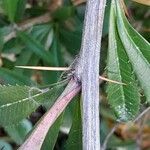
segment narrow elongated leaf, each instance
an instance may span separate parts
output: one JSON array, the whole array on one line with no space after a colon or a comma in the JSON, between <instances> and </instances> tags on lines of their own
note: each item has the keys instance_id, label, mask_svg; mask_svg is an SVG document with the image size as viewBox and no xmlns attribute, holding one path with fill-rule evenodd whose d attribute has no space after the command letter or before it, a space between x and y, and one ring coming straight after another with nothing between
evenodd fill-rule
<instances>
[{"instance_id":1,"label":"narrow elongated leaf","mask_svg":"<svg viewBox=\"0 0 150 150\"><path fill-rule=\"evenodd\" d=\"M33 37L37 40L41 42L42 40L43 42L43 38L44 40L43 44L45 42L45 38L46 38L48 33L51 31L52 31L52 29L51 25L47 24L42 24L38 25L35 25L32 30L31 33Z\"/></svg>"},{"instance_id":2,"label":"narrow elongated leaf","mask_svg":"<svg viewBox=\"0 0 150 150\"><path fill-rule=\"evenodd\" d=\"M62 48L58 38L55 36L53 36L53 40L51 44L51 47L49 49L50 52L53 57L53 63L50 64L53 66L57 66L55 67L59 66L63 66L64 62L63 61L61 49ZM44 81L46 83L52 83L57 81L59 76L60 76L60 72L49 72L45 70L46 71L41 72L43 73ZM47 66L46 62L44 65Z\"/></svg>"},{"instance_id":3,"label":"narrow elongated leaf","mask_svg":"<svg viewBox=\"0 0 150 150\"><path fill-rule=\"evenodd\" d=\"M5 12L9 19L9 20L13 22L18 21L21 19L24 13L25 8L27 0L3 0L3 4Z\"/></svg>"},{"instance_id":4,"label":"narrow elongated leaf","mask_svg":"<svg viewBox=\"0 0 150 150\"><path fill-rule=\"evenodd\" d=\"M5 41L4 40L4 36L5 36L11 32L12 32L12 31L11 27L5 26L3 27L1 27L0 30L0 40L1 44L0 47L0 51L1 51L4 45Z\"/></svg>"},{"instance_id":5,"label":"narrow elongated leaf","mask_svg":"<svg viewBox=\"0 0 150 150\"><path fill-rule=\"evenodd\" d=\"M41 90L37 88L25 86L0 86L0 119L0 125L4 126L7 125L11 125L13 122L14 124L27 117L41 105L47 103L49 104L49 106L53 104L54 100L58 97L63 88L64 83L61 84L53 87L53 88L48 89L50 88L43 89Z\"/></svg>"},{"instance_id":6,"label":"narrow elongated leaf","mask_svg":"<svg viewBox=\"0 0 150 150\"><path fill-rule=\"evenodd\" d=\"M109 33L109 44L108 63L108 78L122 82L126 84L127 85L122 85L110 83L108 85L108 96L109 102L114 110L120 122L121 121L127 121L134 118L133 117L138 113L139 108L139 104L140 98L138 93L138 89L136 83L135 78L131 64L123 46L116 29L116 24L115 20L116 18L114 9L114 3L112 3L111 8L110 20Z\"/></svg>"},{"instance_id":7,"label":"narrow elongated leaf","mask_svg":"<svg viewBox=\"0 0 150 150\"><path fill-rule=\"evenodd\" d=\"M23 66L27 65L33 54L33 52L31 51L29 51L25 49L23 49L21 53L20 54L20 55L17 60L16 59L15 66L21 65L22 66ZM15 71L18 73L23 73L24 70L22 69L14 68L14 72Z\"/></svg>"},{"instance_id":8,"label":"narrow elongated leaf","mask_svg":"<svg viewBox=\"0 0 150 150\"><path fill-rule=\"evenodd\" d=\"M24 43L26 44L27 48L29 48L29 50L31 50L38 56L42 59L49 64L52 64L53 63L53 59L52 55L49 55L51 54L47 51L45 49L40 43L41 42L39 42L32 37L27 34L22 32L23 33L19 33L19 36Z\"/></svg>"},{"instance_id":9,"label":"narrow elongated leaf","mask_svg":"<svg viewBox=\"0 0 150 150\"><path fill-rule=\"evenodd\" d=\"M149 63L150 63L150 43L147 42L149 41L147 41L134 29L128 21L123 12L122 14L122 18L124 22L125 27L130 37L132 37L132 39L133 41L140 50Z\"/></svg>"},{"instance_id":10,"label":"narrow elongated leaf","mask_svg":"<svg viewBox=\"0 0 150 150\"><path fill-rule=\"evenodd\" d=\"M74 30L76 31L67 31L67 29L62 28L60 31L60 38L61 42L65 45L69 52L73 54L77 54L78 50L79 49L81 44L82 26L80 25L79 24L77 29Z\"/></svg>"},{"instance_id":11,"label":"narrow elongated leaf","mask_svg":"<svg viewBox=\"0 0 150 150\"><path fill-rule=\"evenodd\" d=\"M75 8L71 6L65 6L67 7L62 7L57 10L53 13L53 17L58 20L61 21L67 20L68 18L73 16L75 13Z\"/></svg>"},{"instance_id":12,"label":"narrow elongated leaf","mask_svg":"<svg viewBox=\"0 0 150 150\"><path fill-rule=\"evenodd\" d=\"M10 70L4 68L0 68L0 79L2 83L4 82L6 84L17 85L15 84L24 85L30 85L34 83L30 80L30 79L25 76L19 74Z\"/></svg>"},{"instance_id":13,"label":"narrow elongated leaf","mask_svg":"<svg viewBox=\"0 0 150 150\"><path fill-rule=\"evenodd\" d=\"M80 105L80 101L78 101L80 100L76 101L76 105L75 108L73 121L71 129L69 135L69 137L65 146L65 150L82 150L82 126L81 121L82 123L81 114Z\"/></svg>"},{"instance_id":14,"label":"narrow elongated leaf","mask_svg":"<svg viewBox=\"0 0 150 150\"><path fill-rule=\"evenodd\" d=\"M18 0L16 13L15 16L14 20L15 18L15 21L20 21L22 18L24 13L27 0Z\"/></svg>"},{"instance_id":15,"label":"narrow elongated leaf","mask_svg":"<svg viewBox=\"0 0 150 150\"><path fill-rule=\"evenodd\" d=\"M33 53L30 59L29 60L27 65L30 65L37 66L39 61L40 61L40 58L38 57ZM31 74L33 71L34 70L30 70L24 69L24 74L28 76L31 76Z\"/></svg>"},{"instance_id":16,"label":"narrow elongated leaf","mask_svg":"<svg viewBox=\"0 0 150 150\"><path fill-rule=\"evenodd\" d=\"M5 11L8 16L10 20L10 21L14 21L17 10L18 7L17 7L19 0L3 0L4 7Z\"/></svg>"},{"instance_id":17,"label":"narrow elongated leaf","mask_svg":"<svg viewBox=\"0 0 150 150\"><path fill-rule=\"evenodd\" d=\"M128 27L129 29L127 30L126 28L127 24L126 22L126 27L123 18L123 12L121 11L121 7L119 1L115 1L116 3L117 24L119 35L120 37L127 54L128 54L129 59L133 67L133 70L135 73L144 91L147 101L150 101L150 80L150 55L148 54L150 51L150 44L142 39L134 30L130 33L127 31L132 28ZM143 42L138 44L137 44L138 42ZM134 34L132 33L135 32ZM135 36L134 38L132 37Z\"/></svg>"},{"instance_id":18,"label":"narrow elongated leaf","mask_svg":"<svg viewBox=\"0 0 150 150\"><path fill-rule=\"evenodd\" d=\"M29 65L36 66L38 62L40 59L41 58L37 57L33 51L29 51L27 47L23 49L22 50L18 58L15 63L15 66L27 66ZM33 27L31 33L30 33L34 39L38 40L40 42L42 41L49 31L50 29L51 31L51 26L46 24L42 25L37 25ZM14 70L20 73L23 73L28 75L33 71L26 70L15 68Z\"/></svg>"}]
</instances>

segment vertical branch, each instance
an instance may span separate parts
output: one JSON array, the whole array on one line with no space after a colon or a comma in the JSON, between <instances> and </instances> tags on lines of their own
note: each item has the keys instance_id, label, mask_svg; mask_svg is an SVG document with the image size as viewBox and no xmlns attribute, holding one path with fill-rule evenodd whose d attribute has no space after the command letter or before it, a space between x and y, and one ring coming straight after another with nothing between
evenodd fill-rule
<instances>
[{"instance_id":1,"label":"vertical branch","mask_svg":"<svg viewBox=\"0 0 150 150\"><path fill-rule=\"evenodd\" d=\"M83 116L83 149L86 150L99 150L100 148L100 130L99 109L99 67L100 51L101 43L102 31L104 15L106 0L87 0L87 4L85 16L84 26L81 49L78 63L75 69L76 69L76 76L81 80L82 84L82 98L83 104L82 102Z\"/></svg>"}]
</instances>

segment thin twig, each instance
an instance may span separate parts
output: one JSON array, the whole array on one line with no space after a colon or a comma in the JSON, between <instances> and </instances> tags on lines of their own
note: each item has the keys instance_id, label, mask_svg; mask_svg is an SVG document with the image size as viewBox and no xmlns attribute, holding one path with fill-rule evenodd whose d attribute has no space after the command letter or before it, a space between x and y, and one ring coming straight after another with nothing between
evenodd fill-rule
<instances>
[{"instance_id":1,"label":"thin twig","mask_svg":"<svg viewBox=\"0 0 150 150\"><path fill-rule=\"evenodd\" d=\"M74 5L75 6L80 5L86 2L86 0L72 0L72 2Z\"/></svg>"},{"instance_id":2,"label":"thin twig","mask_svg":"<svg viewBox=\"0 0 150 150\"><path fill-rule=\"evenodd\" d=\"M36 66L14 66L17 68L27 69L38 70L43 70L56 71L66 71L70 69L69 67L50 67Z\"/></svg>"},{"instance_id":3,"label":"thin twig","mask_svg":"<svg viewBox=\"0 0 150 150\"><path fill-rule=\"evenodd\" d=\"M106 150L107 146L107 144L111 136L112 136L119 124L116 124L111 130L108 135L107 135L101 148L101 150Z\"/></svg>"},{"instance_id":4,"label":"thin twig","mask_svg":"<svg viewBox=\"0 0 150 150\"><path fill-rule=\"evenodd\" d=\"M37 24L41 24L46 23L52 20L52 18L49 12L47 13L45 13L45 14L34 18L28 19L20 23L16 24L16 30L19 31L23 31L27 30L27 29L32 27ZM62 0L54 0L50 3L53 5L50 5L49 11L52 13L54 11L62 5ZM4 37L3 41L6 42L7 42L13 38L17 37L16 36L16 33L15 28L14 30ZM78 3L76 6L79 5ZM57 2L57 6L56 4Z\"/></svg>"},{"instance_id":5,"label":"thin twig","mask_svg":"<svg viewBox=\"0 0 150 150\"><path fill-rule=\"evenodd\" d=\"M21 146L19 149L20 150L40 150L43 142L47 133L49 129L56 120L60 115L72 99L80 90L81 86L76 81L72 79L68 84L64 91L61 95L56 101L54 105L52 107L42 118L38 123L38 124L31 134L27 139Z\"/></svg>"},{"instance_id":6,"label":"thin twig","mask_svg":"<svg viewBox=\"0 0 150 150\"><path fill-rule=\"evenodd\" d=\"M45 67L41 66L14 66L17 68L28 69L37 70L41 70L56 71L68 71L72 68L68 67L47 67L43 66ZM102 80L109 82L118 84L123 85L127 85L127 84L114 80L109 79L104 77L105 76L99 76L99 79Z\"/></svg>"},{"instance_id":7,"label":"thin twig","mask_svg":"<svg viewBox=\"0 0 150 150\"><path fill-rule=\"evenodd\" d=\"M134 123L138 121L142 116L143 118L143 114L144 115L150 111L150 107L149 107L146 109L140 114L138 116L133 122Z\"/></svg>"},{"instance_id":8,"label":"thin twig","mask_svg":"<svg viewBox=\"0 0 150 150\"><path fill-rule=\"evenodd\" d=\"M23 21L23 22L16 25L17 31L22 31L26 30L31 27L37 24L41 24L49 22L51 19L50 15L51 14L47 13L43 15L35 18L29 19L25 21ZM12 31L12 32L5 36L3 40L5 41L3 42L7 42L11 39L15 37L16 37L16 31Z\"/></svg>"},{"instance_id":9,"label":"thin twig","mask_svg":"<svg viewBox=\"0 0 150 150\"><path fill-rule=\"evenodd\" d=\"M62 6L63 2L63 0L51 0L49 4L49 8L48 6L49 11L53 12Z\"/></svg>"},{"instance_id":10,"label":"thin twig","mask_svg":"<svg viewBox=\"0 0 150 150\"><path fill-rule=\"evenodd\" d=\"M142 117L141 119L139 127L139 130L136 137L137 137L136 139L137 147L138 145L137 150L141 150L142 141L143 139L142 140L143 129L148 117L148 114L145 114L143 119Z\"/></svg>"},{"instance_id":11,"label":"thin twig","mask_svg":"<svg viewBox=\"0 0 150 150\"><path fill-rule=\"evenodd\" d=\"M150 6L150 1L148 0L131 0L136 2L139 3Z\"/></svg>"}]
</instances>

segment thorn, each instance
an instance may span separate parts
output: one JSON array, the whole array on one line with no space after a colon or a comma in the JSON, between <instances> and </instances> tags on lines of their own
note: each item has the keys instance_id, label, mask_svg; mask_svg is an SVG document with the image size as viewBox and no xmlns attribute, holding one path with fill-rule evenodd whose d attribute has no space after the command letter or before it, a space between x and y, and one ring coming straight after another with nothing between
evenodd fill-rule
<instances>
[{"instance_id":1,"label":"thorn","mask_svg":"<svg viewBox=\"0 0 150 150\"><path fill-rule=\"evenodd\" d=\"M127 84L113 80L100 76L99 77L100 79L106 81L118 84L123 85L127 85Z\"/></svg>"},{"instance_id":2,"label":"thorn","mask_svg":"<svg viewBox=\"0 0 150 150\"><path fill-rule=\"evenodd\" d=\"M56 71L66 71L71 69L68 67L49 67L35 66L14 66L17 68L28 69L39 70L43 70Z\"/></svg>"},{"instance_id":3,"label":"thorn","mask_svg":"<svg viewBox=\"0 0 150 150\"><path fill-rule=\"evenodd\" d=\"M15 66L16 68L29 69L38 70L42 70L57 71L66 71L71 69L68 67L49 67L35 66ZM122 85L127 85L124 83L113 80L100 76L98 77L102 80L103 80L114 83Z\"/></svg>"}]
</instances>

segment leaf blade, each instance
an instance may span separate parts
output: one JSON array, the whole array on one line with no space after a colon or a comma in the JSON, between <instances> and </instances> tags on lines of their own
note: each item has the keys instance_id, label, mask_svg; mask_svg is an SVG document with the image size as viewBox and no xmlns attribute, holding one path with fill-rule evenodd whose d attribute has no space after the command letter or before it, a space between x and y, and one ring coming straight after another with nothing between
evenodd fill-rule
<instances>
[{"instance_id":1,"label":"leaf blade","mask_svg":"<svg viewBox=\"0 0 150 150\"><path fill-rule=\"evenodd\" d=\"M82 150L82 128L81 121L82 123L81 116L80 103L79 99L77 100L76 101L76 105L74 111L74 117L71 129L69 135L69 137L64 147L65 149L66 150L74 150L79 149L77 150Z\"/></svg>"},{"instance_id":2,"label":"leaf blade","mask_svg":"<svg viewBox=\"0 0 150 150\"><path fill-rule=\"evenodd\" d=\"M148 54L148 57L145 57L144 53L141 51L140 47L142 46L138 47L136 44L128 32L127 28L126 30L122 17L123 19L122 14L121 7L118 1L116 1L117 20L117 23L119 35L125 48L126 52L133 67L135 73L140 83L140 84L144 91L144 93L147 99L147 101L150 101L150 87L149 89L150 78L149 73L150 75L150 62L149 64L150 58ZM150 45L147 46L150 48Z\"/></svg>"},{"instance_id":3,"label":"leaf blade","mask_svg":"<svg viewBox=\"0 0 150 150\"><path fill-rule=\"evenodd\" d=\"M22 85L30 85L34 83L30 80L30 79L25 76L17 74L17 72L14 72L5 68L0 68L0 78L2 81L3 82L6 84L10 84L15 85L17 84Z\"/></svg>"},{"instance_id":4,"label":"leaf blade","mask_svg":"<svg viewBox=\"0 0 150 150\"><path fill-rule=\"evenodd\" d=\"M49 106L51 106L59 95L62 90L65 83L53 87L53 88L40 89L32 87L24 86L0 86L0 119L0 125L4 126L6 125L15 124L23 119L27 117L41 105L45 105L46 104Z\"/></svg>"},{"instance_id":5,"label":"leaf blade","mask_svg":"<svg viewBox=\"0 0 150 150\"><path fill-rule=\"evenodd\" d=\"M132 72L132 67L129 61L129 59L125 52L125 50L118 35L115 22L116 21L114 8L114 4L112 1L111 8L110 20L109 35L109 40L108 67L108 78L113 80L117 80L118 81L126 84L127 85L122 85L109 83L108 86L107 93L108 91L108 99L117 116L119 121L127 121L133 119L133 117L135 117L138 112L139 108L139 104L140 98L138 92L137 84L136 83L134 74Z\"/></svg>"},{"instance_id":6,"label":"leaf blade","mask_svg":"<svg viewBox=\"0 0 150 150\"><path fill-rule=\"evenodd\" d=\"M36 40L32 37L27 34L22 32L23 33L19 33L19 36L24 43L25 43L27 47L31 50L42 59L49 64L52 64L53 62L53 58L48 51L46 51L44 47Z\"/></svg>"}]
</instances>

